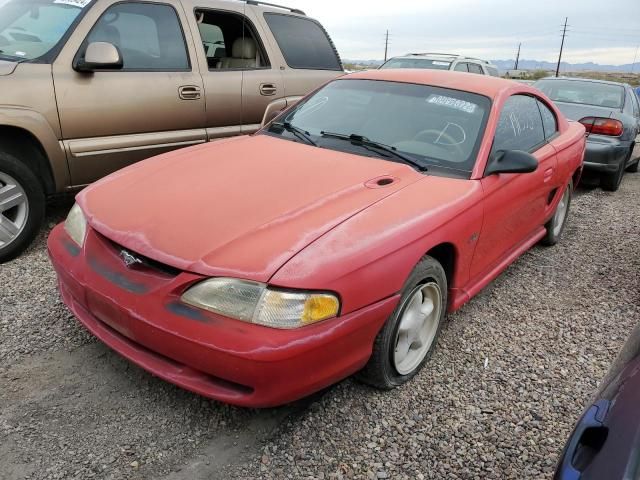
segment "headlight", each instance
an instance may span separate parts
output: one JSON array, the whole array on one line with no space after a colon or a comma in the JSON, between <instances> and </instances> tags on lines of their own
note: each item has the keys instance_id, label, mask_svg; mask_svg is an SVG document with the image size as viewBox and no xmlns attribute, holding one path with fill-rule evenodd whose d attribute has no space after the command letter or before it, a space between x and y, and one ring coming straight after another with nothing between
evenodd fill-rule
<instances>
[{"instance_id":1,"label":"headlight","mask_svg":"<svg viewBox=\"0 0 640 480\"><path fill-rule=\"evenodd\" d=\"M76 204L74 204L65 221L64 228L69 236L80 246L83 246L86 234L87 224L86 219L80 207Z\"/></svg>"},{"instance_id":2,"label":"headlight","mask_svg":"<svg viewBox=\"0 0 640 480\"><path fill-rule=\"evenodd\" d=\"M340 304L336 296L328 293L314 293L287 291L272 289L261 283L227 278L214 278L198 283L183 294L181 300L187 304L233 318L275 328L290 329L307 325L334 317L338 315Z\"/></svg>"}]
</instances>

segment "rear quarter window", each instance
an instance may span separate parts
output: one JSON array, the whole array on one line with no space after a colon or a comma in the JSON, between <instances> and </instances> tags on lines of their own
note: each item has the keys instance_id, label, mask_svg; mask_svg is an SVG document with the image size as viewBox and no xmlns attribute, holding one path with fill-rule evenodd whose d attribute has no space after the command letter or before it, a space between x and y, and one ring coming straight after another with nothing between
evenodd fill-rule
<instances>
[{"instance_id":1,"label":"rear quarter window","mask_svg":"<svg viewBox=\"0 0 640 480\"><path fill-rule=\"evenodd\" d=\"M264 17L278 44L289 67L297 69L331 70L342 71L341 61L328 35L320 24L312 19L275 13L265 13Z\"/></svg>"}]
</instances>

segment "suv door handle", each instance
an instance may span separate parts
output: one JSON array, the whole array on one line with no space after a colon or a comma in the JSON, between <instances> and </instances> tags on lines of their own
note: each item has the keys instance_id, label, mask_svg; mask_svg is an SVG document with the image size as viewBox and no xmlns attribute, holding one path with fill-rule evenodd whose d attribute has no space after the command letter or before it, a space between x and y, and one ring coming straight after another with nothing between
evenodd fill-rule
<instances>
[{"instance_id":1,"label":"suv door handle","mask_svg":"<svg viewBox=\"0 0 640 480\"><path fill-rule=\"evenodd\" d=\"M184 100L196 100L201 98L201 89L197 86L190 85L186 86L182 86L178 88L179 93L179 97Z\"/></svg>"},{"instance_id":2,"label":"suv door handle","mask_svg":"<svg viewBox=\"0 0 640 480\"><path fill-rule=\"evenodd\" d=\"M264 96L271 96L276 94L277 92L277 88L275 84L269 83L262 83L259 88L260 94Z\"/></svg>"}]
</instances>

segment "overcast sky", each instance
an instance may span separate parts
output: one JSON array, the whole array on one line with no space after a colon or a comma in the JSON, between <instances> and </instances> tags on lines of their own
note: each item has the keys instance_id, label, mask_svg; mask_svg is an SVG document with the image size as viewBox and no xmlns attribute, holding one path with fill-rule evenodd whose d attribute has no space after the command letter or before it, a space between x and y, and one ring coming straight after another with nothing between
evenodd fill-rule
<instances>
[{"instance_id":1,"label":"overcast sky","mask_svg":"<svg viewBox=\"0 0 640 480\"><path fill-rule=\"evenodd\" d=\"M574 63L593 62L603 64L631 64L640 41L640 0L391 0L385 1L339 0L281 0L283 4L302 9L309 15L320 20L330 33L344 59L382 59L384 54L384 33L387 28L390 32L390 56L413 52L451 52L491 59L514 59L518 43L522 42L521 59L556 61L561 40L560 33L565 17L569 17L569 29L562 61ZM640 50L636 60L640 62Z\"/></svg>"}]
</instances>

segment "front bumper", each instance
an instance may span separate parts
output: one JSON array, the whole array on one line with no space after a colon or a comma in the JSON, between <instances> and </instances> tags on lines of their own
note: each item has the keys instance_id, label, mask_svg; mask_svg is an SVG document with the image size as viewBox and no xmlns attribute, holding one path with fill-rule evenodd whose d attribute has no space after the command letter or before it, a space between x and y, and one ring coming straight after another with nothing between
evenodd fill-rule
<instances>
[{"instance_id":1,"label":"front bumper","mask_svg":"<svg viewBox=\"0 0 640 480\"><path fill-rule=\"evenodd\" d=\"M620 167L620 164L626 161L629 153L630 146L616 139L608 139L604 140L596 139L587 139L585 156L584 161L584 168L590 171L594 171L604 173L616 173Z\"/></svg>"},{"instance_id":2,"label":"front bumper","mask_svg":"<svg viewBox=\"0 0 640 480\"><path fill-rule=\"evenodd\" d=\"M194 274L182 272L173 274L148 268L127 268L119 257L119 250L107 239L90 229L83 249L77 248L60 225L51 232L48 241L49 254L57 275L62 299L83 325L104 343L131 361L160 378L201 395L228 403L248 407L270 407L296 400L328 386L354 373L364 366L370 356L374 338L400 299L396 296L340 317L295 330L281 330L255 325L192 308L179 302L179 297L186 287L203 278Z\"/></svg>"}]
</instances>

